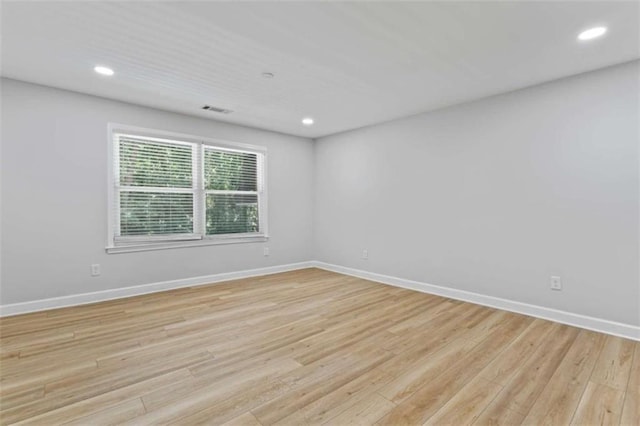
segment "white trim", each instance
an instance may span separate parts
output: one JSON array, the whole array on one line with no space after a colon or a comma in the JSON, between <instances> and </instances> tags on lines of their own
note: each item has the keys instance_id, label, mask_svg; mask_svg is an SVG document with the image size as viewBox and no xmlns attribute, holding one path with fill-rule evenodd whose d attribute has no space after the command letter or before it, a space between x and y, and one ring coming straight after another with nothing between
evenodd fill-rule
<instances>
[{"instance_id":1,"label":"white trim","mask_svg":"<svg viewBox=\"0 0 640 426\"><path fill-rule=\"evenodd\" d=\"M229 190L204 190L205 195L255 195L259 195L259 191L249 191Z\"/></svg>"},{"instance_id":2,"label":"white trim","mask_svg":"<svg viewBox=\"0 0 640 426\"><path fill-rule=\"evenodd\" d=\"M113 213L116 209L115 203L116 201L116 176L119 175L119 161L116 165L120 155L114 151L120 148L114 140L115 135L114 124L108 122L107 129L107 145L106 143L107 152L107 236L105 246L111 246L114 242L114 237L120 233L116 231L120 229L120 218Z\"/></svg>"},{"instance_id":3,"label":"white trim","mask_svg":"<svg viewBox=\"0 0 640 426\"><path fill-rule=\"evenodd\" d=\"M193 188L168 187L134 186L128 186L120 185L118 187L119 191L126 192L151 193L181 194L193 194Z\"/></svg>"},{"instance_id":4,"label":"white trim","mask_svg":"<svg viewBox=\"0 0 640 426\"><path fill-rule=\"evenodd\" d=\"M141 295L174 289L204 285L252 277L267 275L313 267L312 262L302 262L298 263L231 272L153 283L121 288L39 300L5 305L0 305L0 317L10 316L58 308L81 305Z\"/></svg>"},{"instance_id":5,"label":"white trim","mask_svg":"<svg viewBox=\"0 0 640 426\"><path fill-rule=\"evenodd\" d=\"M209 236L199 239L140 243L141 244L129 243L123 244L116 246L109 246L104 249L108 254L160 250L204 246L230 244L266 242L270 237L260 234L224 234L224 236Z\"/></svg>"},{"instance_id":6,"label":"white trim","mask_svg":"<svg viewBox=\"0 0 640 426\"><path fill-rule=\"evenodd\" d=\"M155 138L173 141L175 138L179 141L191 143L202 143L206 145L211 145L215 147L226 148L227 150L245 152L246 149L250 154L256 151L263 153L267 152L267 147L232 141L213 138L164 130L153 129L111 122L109 122L108 127L109 136L115 133L121 133L127 135L136 135L138 138L142 136L144 137Z\"/></svg>"},{"instance_id":7,"label":"white trim","mask_svg":"<svg viewBox=\"0 0 640 426\"><path fill-rule=\"evenodd\" d=\"M266 235L268 235L268 201L267 184L268 180L267 171L267 156L266 151L257 157L258 188L257 187L258 197L259 233Z\"/></svg>"},{"instance_id":8,"label":"white trim","mask_svg":"<svg viewBox=\"0 0 640 426\"><path fill-rule=\"evenodd\" d=\"M0 305L0 317L65 307L81 305L187 287L197 286L314 267L398 287L472 303L552 321L607 334L640 341L640 326L636 326L519 302L441 286L434 285L316 261L306 261L297 263L195 277L81 294L6 305Z\"/></svg>"},{"instance_id":9,"label":"white trim","mask_svg":"<svg viewBox=\"0 0 640 426\"><path fill-rule=\"evenodd\" d=\"M197 170L197 173L192 177L194 190L193 211L199 214L194 214L193 221L193 233L203 236L206 232L205 217L206 196L204 192L204 151L203 144L198 144L193 151L192 162L192 170Z\"/></svg>"},{"instance_id":10,"label":"white trim","mask_svg":"<svg viewBox=\"0 0 640 426\"><path fill-rule=\"evenodd\" d=\"M394 286L445 297L526 315L603 333L630 339L640 341L640 326L636 326L578 314L486 295L445 287L410 280L322 262L314 261L313 266L322 269Z\"/></svg>"}]
</instances>

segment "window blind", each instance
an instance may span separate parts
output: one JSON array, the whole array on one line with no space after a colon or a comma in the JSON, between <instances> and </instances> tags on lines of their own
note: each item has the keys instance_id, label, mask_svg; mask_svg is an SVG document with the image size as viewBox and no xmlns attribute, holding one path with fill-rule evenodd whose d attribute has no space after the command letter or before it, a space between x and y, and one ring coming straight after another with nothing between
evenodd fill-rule
<instances>
[{"instance_id":1,"label":"window blind","mask_svg":"<svg viewBox=\"0 0 640 426\"><path fill-rule=\"evenodd\" d=\"M257 155L252 153L232 152L204 146L204 167L206 202L206 234L211 235L259 232L257 161Z\"/></svg>"},{"instance_id":2,"label":"window blind","mask_svg":"<svg viewBox=\"0 0 640 426\"><path fill-rule=\"evenodd\" d=\"M137 241L145 239L199 239L194 228L194 207L195 191L193 175L194 145L186 143L168 142L149 140L122 135L118 137L116 161L117 178L116 183L119 223L117 241Z\"/></svg>"}]
</instances>

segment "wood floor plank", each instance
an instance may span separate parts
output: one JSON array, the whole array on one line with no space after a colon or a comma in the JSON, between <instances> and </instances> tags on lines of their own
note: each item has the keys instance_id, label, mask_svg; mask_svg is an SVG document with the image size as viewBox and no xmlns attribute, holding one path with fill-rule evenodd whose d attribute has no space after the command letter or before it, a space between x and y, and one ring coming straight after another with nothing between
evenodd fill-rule
<instances>
[{"instance_id":1,"label":"wood floor plank","mask_svg":"<svg viewBox=\"0 0 640 426\"><path fill-rule=\"evenodd\" d=\"M479 376L478 376L466 385L439 410L423 424L429 426L446 424L455 425L460 425L473 424L489 404L502 389L501 385L489 381Z\"/></svg>"},{"instance_id":2,"label":"wood floor plank","mask_svg":"<svg viewBox=\"0 0 640 426\"><path fill-rule=\"evenodd\" d=\"M223 424L222 426L262 426L251 412L247 412Z\"/></svg>"},{"instance_id":3,"label":"wood floor plank","mask_svg":"<svg viewBox=\"0 0 640 426\"><path fill-rule=\"evenodd\" d=\"M57 363L50 360L48 369L43 371L35 371L27 369L19 376L3 376L2 384L0 387L0 400L9 399L11 395L23 392L28 388L38 387L42 386L44 388L48 382L65 379L79 375L87 374L96 371L97 365L95 361L90 361L73 363L64 360ZM7 412L17 407L8 408L3 407L5 417ZM5 374L4 366L0 371L1 374Z\"/></svg>"},{"instance_id":4,"label":"wood floor plank","mask_svg":"<svg viewBox=\"0 0 640 426\"><path fill-rule=\"evenodd\" d=\"M624 392L609 386L594 382L589 382L572 420L571 425L579 426L584 425L619 425L620 421L624 399Z\"/></svg>"},{"instance_id":5,"label":"wood floor plank","mask_svg":"<svg viewBox=\"0 0 640 426\"><path fill-rule=\"evenodd\" d=\"M636 426L640 424L640 391L636 390L627 390L625 398L620 423L621 425L630 426Z\"/></svg>"},{"instance_id":6,"label":"wood floor plank","mask_svg":"<svg viewBox=\"0 0 640 426\"><path fill-rule=\"evenodd\" d=\"M472 424L475 426L505 426L520 425L524 419L523 415L515 411L496 405L492 405L490 404L480 415L476 421Z\"/></svg>"},{"instance_id":7,"label":"wood floor plank","mask_svg":"<svg viewBox=\"0 0 640 426\"><path fill-rule=\"evenodd\" d=\"M302 371L307 371L304 376L297 374L292 382L291 375L282 379L284 383L290 385L291 391L282 395L253 410L252 411L260 423L266 426L277 422L328 394L333 392L362 375L369 370L375 368L392 356L389 352L377 354L366 359L346 355L330 361L321 360L316 362L318 364L310 364L300 369ZM319 373L327 362L329 366L334 365L338 362L343 362L344 367L333 371L329 376L325 372Z\"/></svg>"},{"instance_id":8,"label":"wood floor plank","mask_svg":"<svg viewBox=\"0 0 640 426\"><path fill-rule=\"evenodd\" d=\"M337 416L348 408L364 399L377 390L382 385L390 381L394 377L378 368L374 368L364 373L352 381L320 398L292 414L275 423L282 426L297 424L320 424L324 423L328 420Z\"/></svg>"},{"instance_id":9,"label":"wood floor plank","mask_svg":"<svg viewBox=\"0 0 640 426\"><path fill-rule=\"evenodd\" d=\"M0 412L18 406L34 402L43 398L45 393L44 389L44 385L38 385L34 386L29 386L21 390L10 392L3 392L3 394L0 398Z\"/></svg>"},{"instance_id":10,"label":"wood floor plank","mask_svg":"<svg viewBox=\"0 0 640 426\"><path fill-rule=\"evenodd\" d=\"M606 339L606 335L585 330L581 330L577 338L529 411L523 423L530 426L541 425L548 425L569 424L577 407Z\"/></svg>"},{"instance_id":11,"label":"wood floor plank","mask_svg":"<svg viewBox=\"0 0 640 426\"><path fill-rule=\"evenodd\" d=\"M127 400L138 398L148 392L156 391L177 382L181 382L192 377L187 369L183 369L165 374L159 375L148 380L143 381L118 389L113 390L75 402L70 401L66 404L59 407L47 411L41 414L29 417L25 421L26 423L43 424L61 424L72 421L76 419L88 416L121 403ZM29 407L24 406L20 411L23 411ZM61 404L51 404L52 407Z\"/></svg>"},{"instance_id":12,"label":"wood floor plank","mask_svg":"<svg viewBox=\"0 0 640 426\"><path fill-rule=\"evenodd\" d=\"M257 371L242 378L232 376L220 381L209 382L204 386L194 386L186 392L173 395L171 387L161 394L162 401L169 401L161 404L157 395L152 397L146 396L142 398L147 410L146 414L125 423L133 425L144 424L168 424L173 423L198 424L207 422L217 424L229 421L252 408L281 394L288 389L279 381L274 379L272 374ZM293 368L293 364L285 368Z\"/></svg>"},{"instance_id":13,"label":"wood floor plank","mask_svg":"<svg viewBox=\"0 0 640 426\"><path fill-rule=\"evenodd\" d=\"M409 357L416 352L423 352L422 355L425 355L424 350L429 347L436 349L456 339L469 330L469 324L475 317L475 312L484 311L484 308L478 307L472 307L469 309L463 309L464 305L455 305L450 303L446 303L447 310L442 312L434 311L434 315L427 325L420 329L415 329L411 332L399 334L398 337L383 342L384 348L393 352L399 356L398 360ZM491 311L486 310L486 317L492 315ZM406 362L411 362L408 358Z\"/></svg>"},{"instance_id":14,"label":"wood floor plank","mask_svg":"<svg viewBox=\"0 0 640 426\"><path fill-rule=\"evenodd\" d=\"M88 425L97 426L115 426L145 414L145 409L141 399L136 398L102 410L85 417L80 418L64 424L70 426L84 426Z\"/></svg>"},{"instance_id":15,"label":"wood floor plank","mask_svg":"<svg viewBox=\"0 0 640 426\"><path fill-rule=\"evenodd\" d=\"M630 369L629 378L627 389L631 391L640 390L640 342L634 342L634 354L631 367Z\"/></svg>"},{"instance_id":16,"label":"wood floor plank","mask_svg":"<svg viewBox=\"0 0 640 426\"><path fill-rule=\"evenodd\" d=\"M439 374L427 381L410 396L397 406L378 423L386 425L409 424L422 424L432 416L468 382L473 378L519 334L532 322L530 318L521 317L507 323L487 336L466 355L460 358L448 368Z\"/></svg>"},{"instance_id":17,"label":"wood floor plank","mask_svg":"<svg viewBox=\"0 0 640 426\"><path fill-rule=\"evenodd\" d=\"M595 367L591 379L592 381L615 388L622 391L626 390L629 378L634 349L634 342L629 340L614 336L607 336L607 341L603 349Z\"/></svg>"},{"instance_id":18,"label":"wood floor plank","mask_svg":"<svg viewBox=\"0 0 640 426\"><path fill-rule=\"evenodd\" d=\"M579 333L578 329L558 324L554 324L552 329L548 335L548 341L552 341L553 345L539 345L536 351L523 363L496 397L492 404L526 415L555 372Z\"/></svg>"},{"instance_id":19,"label":"wood floor plank","mask_svg":"<svg viewBox=\"0 0 640 426\"><path fill-rule=\"evenodd\" d=\"M640 425L640 343L494 309L311 268L289 272L163 292L0 319L0 425L205 424L260 426L375 424L383 425L462 424L488 425L598 423Z\"/></svg>"},{"instance_id":20,"label":"wood floor plank","mask_svg":"<svg viewBox=\"0 0 640 426\"><path fill-rule=\"evenodd\" d=\"M372 425L385 414L391 410L395 405L389 401L375 393L372 393L367 396L335 417L328 420L323 424L328 425Z\"/></svg>"},{"instance_id":21,"label":"wood floor plank","mask_svg":"<svg viewBox=\"0 0 640 426\"><path fill-rule=\"evenodd\" d=\"M478 345L476 341L460 338L455 341L448 344L438 351L425 357L419 359L407 368L405 372L381 388L378 393L390 401L396 404L400 403L412 395L429 380L456 363L467 354L473 351L474 347Z\"/></svg>"},{"instance_id":22,"label":"wood floor plank","mask_svg":"<svg viewBox=\"0 0 640 426\"><path fill-rule=\"evenodd\" d=\"M300 367L299 363L291 359L285 358L278 358L272 359L268 358L256 363L248 364L243 368L223 371L215 376L207 375L196 375L182 381L177 381L172 385L159 389L151 390L141 397L148 411L159 410L171 406L172 402L189 398L200 393L207 392L209 388L227 387L231 389L238 387L258 381L276 381L280 375L295 370Z\"/></svg>"},{"instance_id":23,"label":"wood floor plank","mask_svg":"<svg viewBox=\"0 0 640 426\"><path fill-rule=\"evenodd\" d=\"M541 342L545 341L547 335L552 328L553 323L541 320L535 320L520 336L509 345L504 352L490 363L480 374L483 377L488 380L499 384L505 387L511 378L534 353Z\"/></svg>"}]
</instances>

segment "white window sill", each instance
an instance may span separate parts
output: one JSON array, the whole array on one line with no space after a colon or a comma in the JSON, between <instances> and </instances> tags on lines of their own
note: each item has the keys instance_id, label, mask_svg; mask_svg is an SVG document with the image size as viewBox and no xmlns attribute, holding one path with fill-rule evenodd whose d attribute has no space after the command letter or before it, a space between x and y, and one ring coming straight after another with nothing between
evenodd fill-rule
<instances>
[{"instance_id":1,"label":"white window sill","mask_svg":"<svg viewBox=\"0 0 640 426\"><path fill-rule=\"evenodd\" d=\"M256 236L231 237L213 238L206 238L201 240L179 241L168 241L148 243L125 244L114 246L109 246L105 249L108 254L112 254L132 252L172 249L215 245L232 244L246 243L267 242L269 237L264 235Z\"/></svg>"}]
</instances>

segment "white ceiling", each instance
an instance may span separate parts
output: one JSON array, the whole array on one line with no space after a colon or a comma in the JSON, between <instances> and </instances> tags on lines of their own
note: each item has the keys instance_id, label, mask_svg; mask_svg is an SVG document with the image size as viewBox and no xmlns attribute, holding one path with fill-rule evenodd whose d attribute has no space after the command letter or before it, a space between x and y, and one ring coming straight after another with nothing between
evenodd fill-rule
<instances>
[{"instance_id":1,"label":"white ceiling","mask_svg":"<svg viewBox=\"0 0 640 426\"><path fill-rule=\"evenodd\" d=\"M310 137L317 137L467 101L627 61L640 57L639 2L594 2L358 2L350 3L254 2L155 2L2 2L2 76L83 92L178 112ZM610 27L606 37L588 43L575 40L581 30L600 24ZM102 77L91 71L95 64L110 65L117 73L112 77ZM236 111L228 116L200 110L205 103ZM317 123L310 128L300 125L302 116L313 116ZM270 81L260 76L264 71L276 74Z\"/></svg>"}]
</instances>

